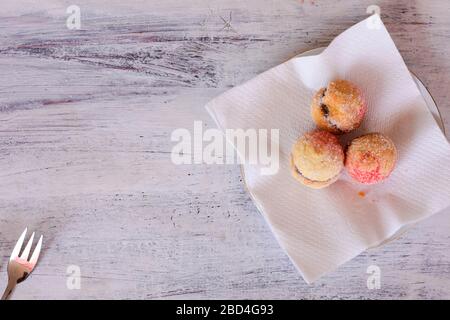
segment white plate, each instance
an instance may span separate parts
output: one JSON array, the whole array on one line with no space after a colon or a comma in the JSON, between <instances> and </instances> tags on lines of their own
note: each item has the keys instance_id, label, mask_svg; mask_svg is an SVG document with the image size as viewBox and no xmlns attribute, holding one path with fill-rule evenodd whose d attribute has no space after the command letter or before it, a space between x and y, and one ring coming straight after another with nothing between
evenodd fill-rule
<instances>
[{"instance_id":1,"label":"white plate","mask_svg":"<svg viewBox=\"0 0 450 320\"><path fill-rule=\"evenodd\" d=\"M417 76L411 73L411 75L418 88L424 99L429 110L432 114L434 118L441 130L445 134L445 129L442 118L435 102L431 95L427 89ZM409 224L404 226L388 239L370 248L375 248L391 241L399 237L413 226L415 224ZM255 200L253 195L247 185L245 173L243 169L243 165L241 165L241 173L245 187L248 193L257 207L257 208L261 213L261 210L258 206ZM296 57L309 56L320 54L326 47L318 48L306 51L296 56Z\"/></svg>"},{"instance_id":2,"label":"white plate","mask_svg":"<svg viewBox=\"0 0 450 320\"><path fill-rule=\"evenodd\" d=\"M445 134L445 129L441 115L437 106L434 100L428 90L418 77L410 71L412 77L424 99L429 110L432 114L434 118L441 130ZM415 224L409 224L404 226L388 239L372 247L375 248L398 238L413 226ZM311 56L319 54L324 51L326 47L320 47L310 50L306 51L296 56L298 57L307 56ZM244 171L241 169L242 173Z\"/></svg>"}]
</instances>

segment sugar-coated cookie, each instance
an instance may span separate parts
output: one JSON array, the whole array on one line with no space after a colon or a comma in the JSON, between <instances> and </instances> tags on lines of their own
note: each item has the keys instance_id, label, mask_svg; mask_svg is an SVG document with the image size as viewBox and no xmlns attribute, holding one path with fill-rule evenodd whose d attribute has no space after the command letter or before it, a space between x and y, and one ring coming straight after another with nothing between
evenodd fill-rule
<instances>
[{"instance_id":1,"label":"sugar-coated cookie","mask_svg":"<svg viewBox=\"0 0 450 320\"><path fill-rule=\"evenodd\" d=\"M340 173L344 166L344 151L337 138L332 134L326 131L320 130L316 130L307 133L298 139L292 148L290 161L292 174L295 178L303 184L309 187L318 189L326 187L335 182L338 178Z\"/></svg>"},{"instance_id":2,"label":"sugar-coated cookie","mask_svg":"<svg viewBox=\"0 0 450 320\"><path fill-rule=\"evenodd\" d=\"M359 127L364 117L367 108L365 99L361 91L357 86L346 80L336 80L329 83L327 87L319 90L312 99L311 110L312 117L316 124L319 128L336 134L341 134L349 132Z\"/></svg>"},{"instance_id":3,"label":"sugar-coated cookie","mask_svg":"<svg viewBox=\"0 0 450 320\"><path fill-rule=\"evenodd\" d=\"M371 133L359 137L351 141L346 151L346 156L345 165L348 172L353 179L364 184L375 184L387 178L394 169L397 159L397 151L395 146L391 139L379 133Z\"/></svg>"}]
</instances>

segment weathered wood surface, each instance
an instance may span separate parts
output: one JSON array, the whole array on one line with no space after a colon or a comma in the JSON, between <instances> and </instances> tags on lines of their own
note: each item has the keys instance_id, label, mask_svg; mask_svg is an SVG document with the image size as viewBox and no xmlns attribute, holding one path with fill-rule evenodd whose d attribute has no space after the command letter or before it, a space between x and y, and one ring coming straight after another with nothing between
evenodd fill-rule
<instances>
[{"instance_id":1,"label":"weathered wood surface","mask_svg":"<svg viewBox=\"0 0 450 320\"><path fill-rule=\"evenodd\" d=\"M448 131L450 118L450 58L450 5L449 1L273 1L269 0L233 1L71 1L6 1L0 5L0 283L6 285L6 263L12 247L25 226L44 234L45 244L40 264L31 278L19 286L14 295L15 299L112 298L164 299L171 298L429 298L450 298L450 210L420 224L396 241L365 253L309 286L305 283L282 251L244 190L238 166L173 165L170 160L171 147L170 134L175 128L192 128L194 120L203 120L209 128L215 125L202 107L212 97L305 50L327 45L336 35L367 16L366 9L371 4L380 5L382 17L408 66L427 86L438 104ZM66 29L66 7L76 3L82 10L82 30ZM69 265L79 265L82 275L81 290L68 290L66 270ZM366 268L374 263L381 268L381 290L368 290Z\"/></svg>"}]
</instances>

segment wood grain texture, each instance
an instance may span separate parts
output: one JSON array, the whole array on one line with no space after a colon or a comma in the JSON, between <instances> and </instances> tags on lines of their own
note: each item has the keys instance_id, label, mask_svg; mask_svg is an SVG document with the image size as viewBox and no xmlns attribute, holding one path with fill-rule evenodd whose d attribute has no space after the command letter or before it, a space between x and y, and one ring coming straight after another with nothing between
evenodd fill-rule
<instances>
[{"instance_id":1,"label":"wood grain texture","mask_svg":"<svg viewBox=\"0 0 450 320\"><path fill-rule=\"evenodd\" d=\"M32 276L17 288L14 299L96 299L265 298L286 299L359 298L363 299L450 298L450 211L443 212L418 225L401 238L382 247L368 251L311 285L306 285L279 246L245 191L238 166L228 165L173 165L169 158L173 145L169 136L176 127L192 129L194 120L202 120L208 128L215 126L203 107L212 97L305 50L327 45L336 35L367 16L366 9L370 4L379 4L383 19L408 66L427 86L438 104L448 131L450 118L449 91L450 58L450 4L447 0L425 1L276 1L266 0L234 1L181 0L157 1L76 1L82 12L82 30L66 29L66 8L75 1L18 1L6 0L0 12L0 284L6 286L6 263L12 247L25 226L44 234L44 247L40 263ZM79 265L82 275L81 290L68 290L66 270L69 265ZM374 263L381 268L381 290L368 290L366 268Z\"/></svg>"}]
</instances>

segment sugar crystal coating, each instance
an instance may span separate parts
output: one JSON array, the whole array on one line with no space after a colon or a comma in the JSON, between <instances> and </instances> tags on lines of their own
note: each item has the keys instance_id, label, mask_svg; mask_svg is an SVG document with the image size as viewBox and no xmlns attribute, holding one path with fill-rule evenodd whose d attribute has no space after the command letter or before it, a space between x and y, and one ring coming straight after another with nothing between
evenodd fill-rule
<instances>
[{"instance_id":1,"label":"sugar crystal coating","mask_svg":"<svg viewBox=\"0 0 450 320\"><path fill-rule=\"evenodd\" d=\"M332 134L326 131L320 130L316 130L307 133L298 139L292 148L291 157L291 165L294 176L303 183L307 185L312 184L315 188L326 186L337 180L338 176L344 165L344 152L337 138Z\"/></svg>"},{"instance_id":2,"label":"sugar crystal coating","mask_svg":"<svg viewBox=\"0 0 450 320\"><path fill-rule=\"evenodd\" d=\"M346 80L336 80L329 83L326 88L322 88L314 95L311 107L311 112L313 119L319 128L337 134L349 132L359 127L363 119L367 109L367 104L363 94L357 86Z\"/></svg>"},{"instance_id":3,"label":"sugar crystal coating","mask_svg":"<svg viewBox=\"0 0 450 320\"><path fill-rule=\"evenodd\" d=\"M352 141L346 151L346 156L345 165L350 176L357 181L364 184L373 184L385 180L391 173L395 166L397 158L397 151L393 142L387 137L378 133L371 133L357 138Z\"/></svg>"}]
</instances>

